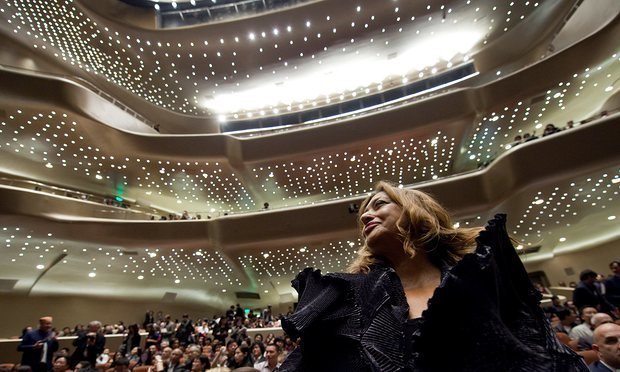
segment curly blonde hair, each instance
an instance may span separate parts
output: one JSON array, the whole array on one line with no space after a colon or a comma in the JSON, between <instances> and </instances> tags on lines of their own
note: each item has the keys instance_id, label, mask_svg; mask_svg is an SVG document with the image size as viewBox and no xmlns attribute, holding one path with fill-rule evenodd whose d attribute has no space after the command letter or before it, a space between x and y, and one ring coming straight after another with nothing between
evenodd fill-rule
<instances>
[{"instance_id":1,"label":"curly blonde hair","mask_svg":"<svg viewBox=\"0 0 620 372\"><path fill-rule=\"evenodd\" d=\"M401 188L387 181L379 181L375 187L375 191L363 201L359 209L358 222L361 231L364 227L361 221L361 217L372 197L380 192L385 192L391 200L402 208L402 212L396 224L405 252L412 257L419 251L425 252L433 264L439 266L442 262L453 266L466 254L474 251L476 246L476 238L483 227L465 228L455 228L447 211L430 195L421 191ZM350 264L348 271L354 273L367 273L372 265L382 259L374 255L365 242L358 252L358 257Z\"/></svg>"}]
</instances>

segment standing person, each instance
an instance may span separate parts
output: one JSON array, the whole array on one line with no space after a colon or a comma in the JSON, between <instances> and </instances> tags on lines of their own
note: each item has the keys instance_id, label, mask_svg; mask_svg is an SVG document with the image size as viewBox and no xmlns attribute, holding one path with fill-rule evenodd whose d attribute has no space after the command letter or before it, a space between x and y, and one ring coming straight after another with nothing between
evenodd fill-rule
<instances>
[{"instance_id":1,"label":"standing person","mask_svg":"<svg viewBox=\"0 0 620 372\"><path fill-rule=\"evenodd\" d=\"M128 328L128 332L123 341L121 345L120 349L123 355L126 356L130 355L131 350L135 348L140 347L141 340L141 336L139 333L139 326L136 324L131 324Z\"/></svg>"},{"instance_id":2,"label":"standing person","mask_svg":"<svg viewBox=\"0 0 620 372\"><path fill-rule=\"evenodd\" d=\"M96 359L104 350L106 341L104 335L100 333L101 326L101 322L97 321L91 321L88 325L86 330L79 333L77 339L73 341L73 344L76 348L71 357L71 368L75 367L80 361L88 361L92 365L96 365Z\"/></svg>"},{"instance_id":3,"label":"standing person","mask_svg":"<svg viewBox=\"0 0 620 372\"><path fill-rule=\"evenodd\" d=\"M46 316L39 319L39 325L38 329L27 332L23 337L20 344L18 346L17 350L23 353L21 361L22 365L30 366L33 372L42 372L49 371L52 367L52 359L53 355L58 349L59 345L57 341L56 336L51 330L52 329L53 317Z\"/></svg>"},{"instance_id":4,"label":"standing person","mask_svg":"<svg viewBox=\"0 0 620 372\"><path fill-rule=\"evenodd\" d=\"M191 343L193 336L193 332L194 330L192 322L189 318L189 314L183 314L181 323L179 325L176 331L176 339L179 341L180 345L185 346Z\"/></svg>"},{"instance_id":5,"label":"standing person","mask_svg":"<svg viewBox=\"0 0 620 372\"><path fill-rule=\"evenodd\" d=\"M291 353L280 368L280 372L299 371L538 371L552 372L587 371L587 367L579 356L558 341L539 305L541 295L532 285L506 231L504 215L496 215L485 228L456 228L444 208L430 196L420 191L404 189L381 181L375 191L360 206L359 221L364 243L350 267L350 273L335 273L322 276L318 270L306 269L292 282L299 294L298 310L283 322L283 328L292 339L301 338L301 345Z\"/></svg>"},{"instance_id":6,"label":"standing person","mask_svg":"<svg viewBox=\"0 0 620 372\"><path fill-rule=\"evenodd\" d=\"M577 308L582 308L588 306L595 307L598 311L605 312L611 311L613 307L602 294L599 288L596 284L597 277L597 273L587 268L580 273L580 281L573 292L573 302Z\"/></svg>"},{"instance_id":7,"label":"standing person","mask_svg":"<svg viewBox=\"0 0 620 372\"><path fill-rule=\"evenodd\" d=\"M620 261L613 261L608 265L613 274L605 280L606 296L607 300L615 307L620 307Z\"/></svg>"},{"instance_id":8,"label":"standing person","mask_svg":"<svg viewBox=\"0 0 620 372\"><path fill-rule=\"evenodd\" d=\"M266 326L270 326L267 324L273 320L272 310L272 306L271 305L267 305L269 306L263 310L262 313L262 318L266 325Z\"/></svg>"}]
</instances>

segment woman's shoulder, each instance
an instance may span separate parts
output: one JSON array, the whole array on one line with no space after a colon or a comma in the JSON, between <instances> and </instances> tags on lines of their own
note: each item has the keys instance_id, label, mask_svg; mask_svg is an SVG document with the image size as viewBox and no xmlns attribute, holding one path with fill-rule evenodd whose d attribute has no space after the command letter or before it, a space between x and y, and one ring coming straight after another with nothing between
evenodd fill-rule
<instances>
[{"instance_id":1,"label":"woman's shoulder","mask_svg":"<svg viewBox=\"0 0 620 372\"><path fill-rule=\"evenodd\" d=\"M398 278L392 268L379 265L373 265L368 273L349 273L339 272L322 274L320 269L307 268L298 274L296 278L292 281L292 285L298 293L298 305L295 313L284 319L282 325L286 332L294 337L301 335L308 329L316 328L320 324L330 323L337 320L359 322L359 317L365 313L364 309L372 309L375 303L387 297L400 297L391 293L398 290Z\"/></svg>"}]
</instances>

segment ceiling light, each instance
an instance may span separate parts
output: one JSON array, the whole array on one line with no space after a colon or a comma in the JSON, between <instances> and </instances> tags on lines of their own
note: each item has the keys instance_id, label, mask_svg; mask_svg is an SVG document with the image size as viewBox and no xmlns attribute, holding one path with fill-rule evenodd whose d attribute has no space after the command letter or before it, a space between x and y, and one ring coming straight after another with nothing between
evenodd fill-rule
<instances>
[{"instance_id":1,"label":"ceiling light","mask_svg":"<svg viewBox=\"0 0 620 372\"><path fill-rule=\"evenodd\" d=\"M45 267L44 265L40 264L35 267L39 270L43 270Z\"/></svg>"},{"instance_id":2,"label":"ceiling light","mask_svg":"<svg viewBox=\"0 0 620 372\"><path fill-rule=\"evenodd\" d=\"M541 205L540 204L544 203L544 200L542 199L538 199L534 201L533 204L537 205Z\"/></svg>"},{"instance_id":3,"label":"ceiling light","mask_svg":"<svg viewBox=\"0 0 620 372\"><path fill-rule=\"evenodd\" d=\"M92 278L96 277L96 273L95 272L91 272L87 275L91 278Z\"/></svg>"},{"instance_id":4,"label":"ceiling light","mask_svg":"<svg viewBox=\"0 0 620 372\"><path fill-rule=\"evenodd\" d=\"M560 238L559 239L560 242L565 242L566 240L566 238L564 237L562 237Z\"/></svg>"},{"instance_id":5,"label":"ceiling light","mask_svg":"<svg viewBox=\"0 0 620 372\"><path fill-rule=\"evenodd\" d=\"M180 282L180 279L175 279L174 283L177 284L181 283Z\"/></svg>"},{"instance_id":6,"label":"ceiling light","mask_svg":"<svg viewBox=\"0 0 620 372\"><path fill-rule=\"evenodd\" d=\"M140 275L136 278L139 280L143 280L144 278L144 276Z\"/></svg>"},{"instance_id":7,"label":"ceiling light","mask_svg":"<svg viewBox=\"0 0 620 372\"><path fill-rule=\"evenodd\" d=\"M616 218L616 216L614 215L612 215L608 217L608 220L612 221L610 220L615 220Z\"/></svg>"},{"instance_id":8,"label":"ceiling light","mask_svg":"<svg viewBox=\"0 0 620 372\"><path fill-rule=\"evenodd\" d=\"M47 163L45 166L48 168L53 168L53 165L51 163Z\"/></svg>"}]
</instances>

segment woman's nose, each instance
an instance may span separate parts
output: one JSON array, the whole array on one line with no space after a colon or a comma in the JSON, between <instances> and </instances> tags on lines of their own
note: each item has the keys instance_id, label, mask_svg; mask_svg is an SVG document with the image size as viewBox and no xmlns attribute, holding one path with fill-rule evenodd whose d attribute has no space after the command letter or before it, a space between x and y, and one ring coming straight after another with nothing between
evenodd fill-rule
<instances>
[{"instance_id":1,"label":"woman's nose","mask_svg":"<svg viewBox=\"0 0 620 372\"><path fill-rule=\"evenodd\" d=\"M370 212L371 211L366 211L361 215L360 219L363 224L365 224L373 219L373 217Z\"/></svg>"}]
</instances>

